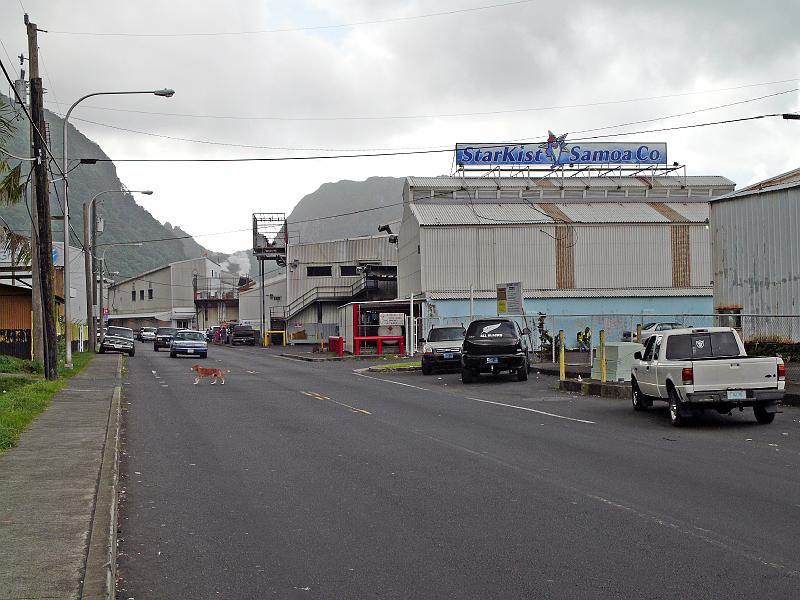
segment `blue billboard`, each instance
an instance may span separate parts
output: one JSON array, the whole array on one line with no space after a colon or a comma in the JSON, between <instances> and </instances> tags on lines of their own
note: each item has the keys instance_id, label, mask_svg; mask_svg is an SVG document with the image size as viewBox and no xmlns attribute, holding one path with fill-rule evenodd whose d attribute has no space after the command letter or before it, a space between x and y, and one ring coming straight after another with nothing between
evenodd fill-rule
<instances>
[{"instance_id":1,"label":"blue billboard","mask_svg":"<svg viewBox=\"0 0 800 600\"><path fill-rule=\"evenodd\" d=\"M667 164L667 148L665 143L601 142L570 143L566 141L566 134L556 136L549 131L548 141L540 144L456 144L456 164L461 165L547 165L553 167L571 164L577 165L606 164L654 165Z\"/></svg>"}]
</instances>

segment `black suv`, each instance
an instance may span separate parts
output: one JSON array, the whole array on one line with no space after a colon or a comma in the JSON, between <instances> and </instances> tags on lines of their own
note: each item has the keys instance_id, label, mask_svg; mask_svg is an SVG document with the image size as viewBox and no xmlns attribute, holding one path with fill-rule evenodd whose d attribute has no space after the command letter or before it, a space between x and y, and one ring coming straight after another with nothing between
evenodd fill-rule
<instances>
[{"instance_id":1,"label":"black suv","mask_svg":"<svg viewBox=\"0 0 800 600\"><path fill-rule=\"evenodd\" d=\"M473 378L482 373L496 374L503 371L516 372L518 381L527 381L530 368L529 357L530 345L529 336L530 332L527 328L522 330L516 322L503 318L490 318L473 321L468 327L462 350L461 367L462 383L472 383Z\"/></svg>"},{"instance_id":2,"label":"black suv","mask_svg":"<svg viewBox=\"0 0 800 600\"><path fill-rule=\"evenodd\" d=\"M177 333L178 329L173 327L159 327L156 331L154 342L154 350L157 351L161 348L169 348L173 337Z\"/></svg>"}]
</instances>

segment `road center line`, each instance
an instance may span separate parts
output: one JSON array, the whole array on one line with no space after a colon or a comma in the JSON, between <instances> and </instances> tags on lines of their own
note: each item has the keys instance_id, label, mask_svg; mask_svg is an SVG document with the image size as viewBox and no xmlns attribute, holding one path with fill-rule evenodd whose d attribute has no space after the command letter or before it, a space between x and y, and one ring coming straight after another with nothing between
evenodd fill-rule
<instances>
[{"instance_id":1,"label":"road center line","mask_svg":"<svg viewBox=\"0 0 800 600\"><path fill-rule=\"evenodd\" d=\"M508 404L471 397L466 397L466 399L484 403L496 405L531 412L542 415L552 417L588 424L597 424L593 421L569 417L521 406Z\"/></svg>"}]
</instances>

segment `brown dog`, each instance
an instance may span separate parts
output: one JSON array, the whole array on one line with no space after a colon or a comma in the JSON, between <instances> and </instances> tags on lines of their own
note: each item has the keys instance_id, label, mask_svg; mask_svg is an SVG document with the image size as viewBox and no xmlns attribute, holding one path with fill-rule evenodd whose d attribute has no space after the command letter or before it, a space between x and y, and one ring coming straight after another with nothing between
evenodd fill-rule
<instances>
[{"instance_id":1,"label":"brown dog","mask_svg":"<svg viewBox=\"0 0 800 600\"><path fill-rule=\"evenodd\" d=\"M190 369L196 372L196 378L194 384L195 385L199 384L200 380L206 377L211 377L212 379L211 386L216 383L217 379L221 380L223 386L225 382L225 371L218 368L211 368L203 367L198 364L194 364ZM230 373L229 369L226 373Z\"/></svg>"}]
</instances>

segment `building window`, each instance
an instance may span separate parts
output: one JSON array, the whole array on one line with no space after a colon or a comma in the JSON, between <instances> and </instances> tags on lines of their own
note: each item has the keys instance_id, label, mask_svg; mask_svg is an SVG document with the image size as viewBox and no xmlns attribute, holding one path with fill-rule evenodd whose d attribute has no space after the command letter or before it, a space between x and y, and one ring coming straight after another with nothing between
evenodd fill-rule
<instances>
[{"instance_id":1,"label":"building window","mask_svg":"<svg viewBox=\"0 0 800 600\"><path fill-rule=\"evenodd\" d=\"M151 300L153 299L153 289L151 288L149 289L148 290L148 299Z\"/></svg>"},{"instance_id":2,"label":"building window","mask_svg":"<svg viewBox=\"0 0 800 600\"><path fill-rule=\"evenodd\" d=\"M145 292L143 288L142 290L139 291L139 298L140 300L144 300L144 296Z\"/></svg>"},{"instance_id":3,"label":"building window","mask_svg":"<svg viewBox=\"0 0 800 600\"><path fill-rule=\"evenodd\" d=\"M332 266L307 266L307 277L332 277Z\"/></svg>"},{"instance_id":4,"label":"building window","mask_svg":"<svg viewBox=\"0 0 800 600\"><path fill-rule=\"evenodd\" d=\"M136 291L135 289L131 291L131 301L134 302L136 301Z\"/></svg>"},{"instance_id":5,"label":"building window","mask_svg":"<svg viewBox=\"0 0 800 600\"><path fill-rule=\"evenodd\" d=\"M340 275L343 277L353 277L358 276L357 267L353 265L344 265L340 267Z\"/></svg>"},{"instance_id":6,"label":"building window","mask_svg":"<svg viewBox=\"0 0 800 600\"><path fill-rule=\"evenodd\" d=\"M188 329L190 326L190 320L184 320L181 319L177 320L177 328L180 329Z\"/></svg>"}]
</instances>

